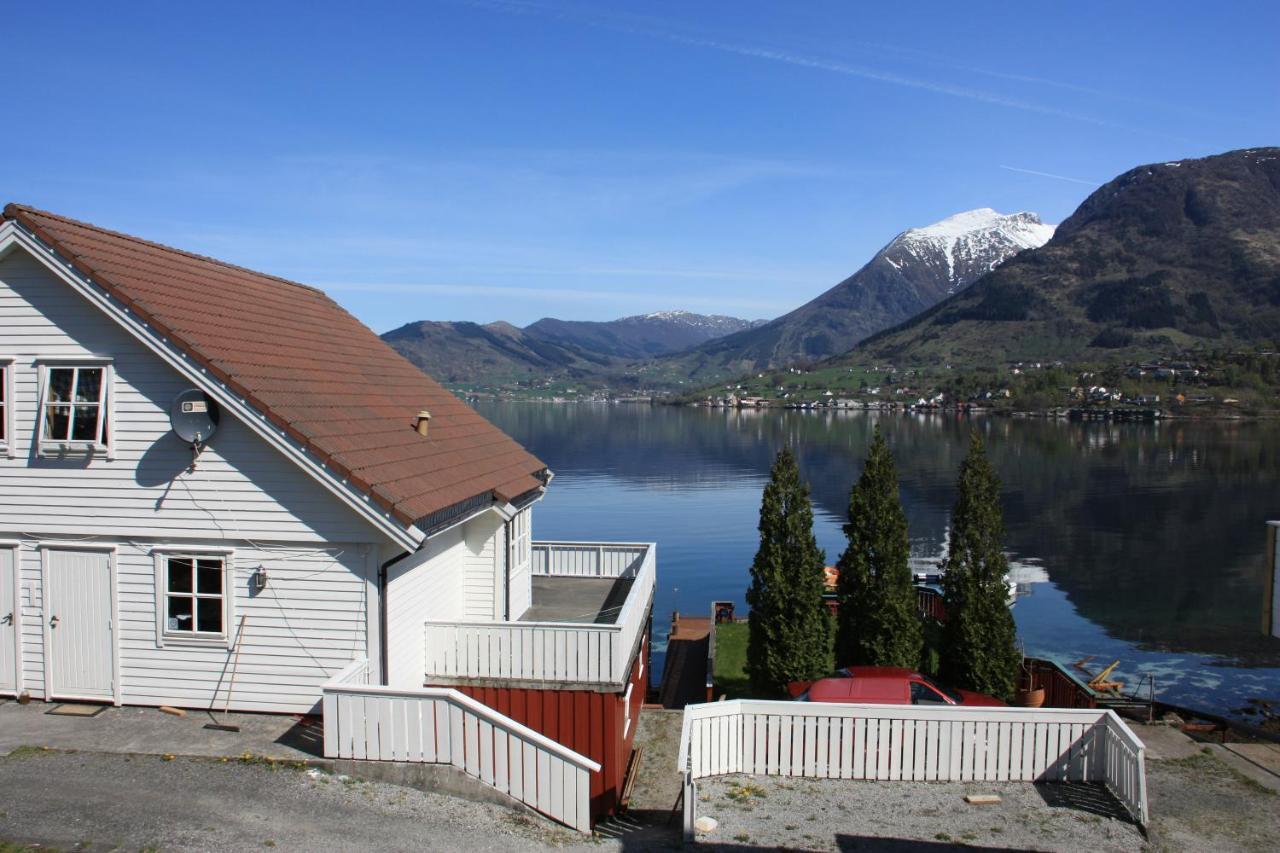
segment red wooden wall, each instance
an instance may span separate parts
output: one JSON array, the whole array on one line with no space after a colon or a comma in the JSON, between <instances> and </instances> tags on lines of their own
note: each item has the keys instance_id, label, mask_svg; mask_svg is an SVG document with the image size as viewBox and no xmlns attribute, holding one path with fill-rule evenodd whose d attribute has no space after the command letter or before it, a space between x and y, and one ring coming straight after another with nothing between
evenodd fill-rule
<instances>
[{"instance_id":1,"label":"red wooden wall","mask_svg":"<svg viewBox=\"0 0 1280 853\"><path fill-rule=\"evenodd\" d=\"M631 672L630 727L626 725L628 711L624 693L601 693L588 690L555 690L476 686L454 686L460 691L524 725L599 763L602 769L592 777L591 808L593 819L616 811L623 783L649 676L649 639L646 634Z\"/></svg>"}]
</instances>

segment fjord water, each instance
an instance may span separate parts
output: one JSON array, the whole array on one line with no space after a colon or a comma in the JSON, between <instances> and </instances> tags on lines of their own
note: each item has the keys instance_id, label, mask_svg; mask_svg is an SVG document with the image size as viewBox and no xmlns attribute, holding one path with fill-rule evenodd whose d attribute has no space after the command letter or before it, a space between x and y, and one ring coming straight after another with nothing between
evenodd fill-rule
<instances>
[{"instance_id":1,"label":"fjord water","mask_svg":"<svg viewBox=\"0 0 1280 853\"><path fill-rule=\"evenodd\" d=\"M979 430L1002 481L1008 552L1023 593L1013 608L1026 653L1071 662L1091 655L1093 671L1119 658L1116 676L1130 685L1152 674L1161 699L1205 710L1230 713L1252 698L1280 699L1280 641L1261 634L1266 519L1280 519L1280 423L1164 421L1152 424L1083 423L1052 420L854 412L745 411L639 405L484 403L478 409L546 462L557 476L535 515L535 539L658 542L659 573L655 609L655 652L662 652L672 610L705 615L713 599L733 599L743 614L761 494L775 452L785 444L794 448L812 490L817 540L833 564L845 545L842 530L849 489L858 476L873 425L881 425L896 457L914 556L938 557L944 546L956 475L971 430Z\"/></svg>"}]
</instances>

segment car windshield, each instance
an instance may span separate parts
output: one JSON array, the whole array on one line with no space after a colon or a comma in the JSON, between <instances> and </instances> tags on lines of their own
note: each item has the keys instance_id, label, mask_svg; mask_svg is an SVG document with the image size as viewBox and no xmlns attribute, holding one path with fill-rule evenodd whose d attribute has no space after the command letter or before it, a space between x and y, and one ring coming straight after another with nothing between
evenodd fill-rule
<instances>
[{"instance_id":1,"label":"car windshield","mask_svg":"<svg viewBox=\"0 0 1280 853\"><path fill-rule=\"evenodd\" d=\"M958 704L963 704L964 701L962 695L957 691L943 686L939 684L931 678L927 676L923 676L925 682L935 689L949 698Z\"/></svg>"}]
</instances>

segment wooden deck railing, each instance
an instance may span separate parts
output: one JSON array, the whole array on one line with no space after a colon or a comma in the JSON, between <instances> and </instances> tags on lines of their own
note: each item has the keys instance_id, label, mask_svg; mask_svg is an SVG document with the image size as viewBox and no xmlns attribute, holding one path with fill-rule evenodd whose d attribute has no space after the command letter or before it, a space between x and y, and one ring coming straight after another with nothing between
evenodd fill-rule
<instances>
[{"instance_id":1,"label":"wooden deck railing","mask_svg":"<svg viewBox=\"0 0 1280 853\"><path fill-rule=\"evenodd\" d=\"M1103 783L1141 825L1147 822L1144 745L1112 711L1095 709L974 708L866 705L739 700L686 706L678 762L685 779L685 828L691 834L697 806L696 780L730 773L890 781L1062 781Z\"/></svg>"},{"instance_id":2,"label":"wooden deck railing","mask_svg":"<svg viewBox=\"0 0 1280 853\"><path fill-rule=\"evenodd\" d=\"M535 575L574 577L634 577L633 584L613 623L427 621L424 630L426 679L497 679L532 682L615 684L621 689L628 677L630 663L646 625L656 582L656 548L653 544L617 543L537 543L533 545Z\"/></svg>"},{"instance_id":3,"label":"wooden deck railing","mask_svg":"<svg viewBox=\"0 0 1280 853\"><path fill-rule=\"evenodd\" d=\"M452 688L423 688L408 690L370 685L368 660L357 660L323 686L324 752L327 758L441 764L448 764L557 821L582 832L590 832L590 776L600 771L600 765Z\"/></svg>"},{"instance_id":4,"label":"wooden deck railing","mask_svg":"<svg viewBox=\"0 0 1280 853\"><path fill-rule=\"evenodd\" d=\"M602 543L555 541L540 541L531 544L532 570L533 575L614 578L636 576L645 560L650 557L653 547L651 543Z\"/></svg>"}]
</instances>

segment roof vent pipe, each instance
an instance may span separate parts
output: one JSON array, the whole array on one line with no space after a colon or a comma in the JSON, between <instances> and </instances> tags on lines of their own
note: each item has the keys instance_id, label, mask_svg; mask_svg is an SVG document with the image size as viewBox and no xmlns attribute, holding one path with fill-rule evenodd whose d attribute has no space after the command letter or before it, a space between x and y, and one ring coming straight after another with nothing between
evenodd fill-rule
<instances>
[{"instance_id":1,"label":"roof vent pipe","mask_svg":"<svg viewBox=\"0 0 1280 853\"><path fill-rule=\"evenodd\" d=\"M418 414L415 420L415 429L421 436L426 437L428 433L431 414L426 410L421 410Z\"/></svg>"}]
</instances>

